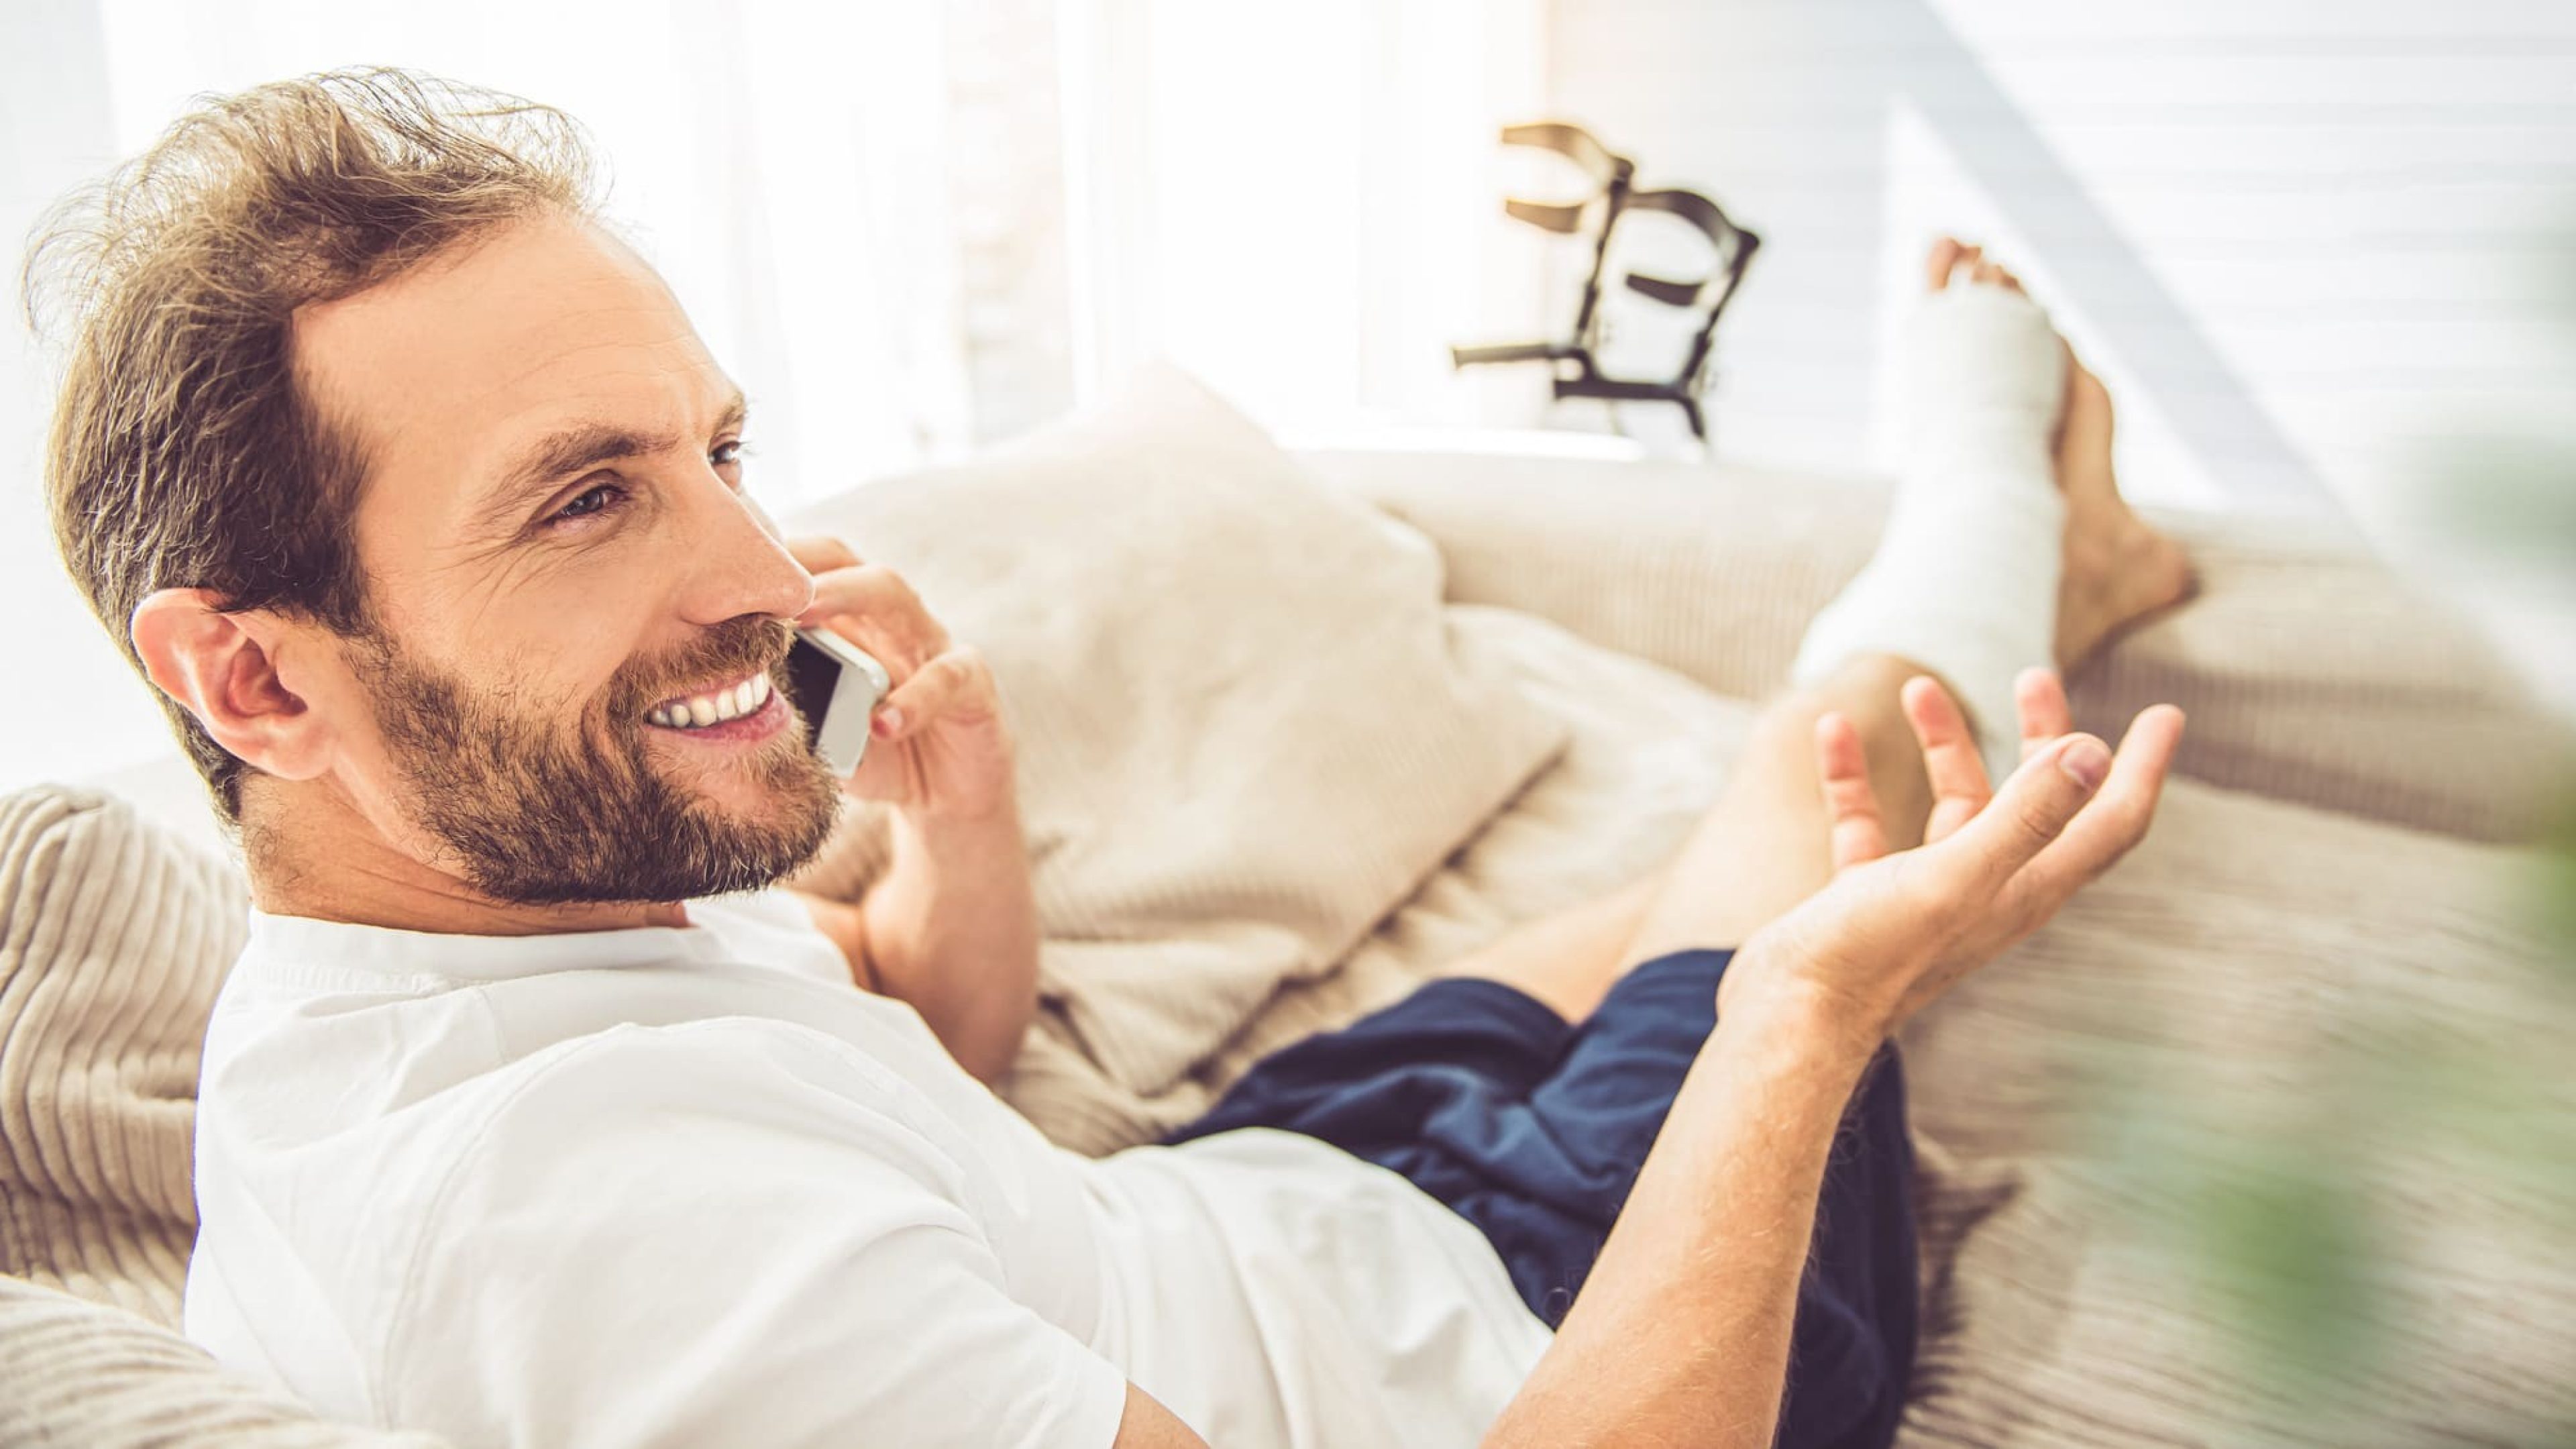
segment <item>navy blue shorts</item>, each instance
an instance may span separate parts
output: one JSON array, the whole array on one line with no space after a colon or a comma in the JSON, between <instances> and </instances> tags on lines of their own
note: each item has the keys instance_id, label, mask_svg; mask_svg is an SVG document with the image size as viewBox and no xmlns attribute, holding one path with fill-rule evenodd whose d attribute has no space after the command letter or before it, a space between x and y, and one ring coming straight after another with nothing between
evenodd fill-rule
<instances>
[{"instance_id":1,"label":"navy blue shorts","mask_svg":"<svg viewBox=\"0 0 2576 1449\"><path fill-rule=\"evenodd\" d=\"M1358 1023L1296 1043L1257 1062L1204 1118L1169 1138L1173 1141L1262 1126L1316 1137L1403 1175L1476 1225L1492 1243L1525 1302L1552 1327L1562 1321L1594 1262L1693 1059L1715 1024L1715 992L1732 952L1701 949L1671 953L1634 967L1580 1025L1513 987L1476 977L1440 978ZM1787 1449L1856 1449L1893 1440L1916 1344L1916 1246L1901 1066L1890 1046L1856 1092L1827 1165L1808 1267L1801 1282L1779 1443Z\"/></svg>"}]
</instances>

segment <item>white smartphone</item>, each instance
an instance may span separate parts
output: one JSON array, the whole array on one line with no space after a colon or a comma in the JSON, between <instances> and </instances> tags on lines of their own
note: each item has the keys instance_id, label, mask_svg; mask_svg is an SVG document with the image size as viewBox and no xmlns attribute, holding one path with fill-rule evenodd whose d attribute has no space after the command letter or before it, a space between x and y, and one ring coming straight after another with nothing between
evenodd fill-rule
<instances>
[{"instance_id":1,"label":"white smartphone","mask_svg":"<svg viewBox=\"0 0 2576 1449\"><path fill-rule=\"evenodd\" d=\"M871 737L871 721L875 705L891 688L890 676L881 663L836 633L824 629L798 628L788 658L789 694L805 720L809 743L837 775L846 778L860 765Z\"/></svg>"}]
</instances>

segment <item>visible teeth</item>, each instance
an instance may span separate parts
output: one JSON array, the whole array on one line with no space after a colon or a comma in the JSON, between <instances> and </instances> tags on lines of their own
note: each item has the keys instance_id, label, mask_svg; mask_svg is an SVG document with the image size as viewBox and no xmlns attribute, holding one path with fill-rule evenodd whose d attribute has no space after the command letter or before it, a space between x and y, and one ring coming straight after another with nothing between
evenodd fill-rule
<instances>
[{"instance_id":1,"label":"visible teeth","mask_svg":"<svg viewBox=\"0 0 2576 1449\"><path fill-rule=\"evenodd\" d=\"M773 690L772 680L765 674L757 674L724 689L655 707L647 715L648 723L669 728L698 728L743 717L754 712L766 702Z\"/></svg>"}]
</instances>

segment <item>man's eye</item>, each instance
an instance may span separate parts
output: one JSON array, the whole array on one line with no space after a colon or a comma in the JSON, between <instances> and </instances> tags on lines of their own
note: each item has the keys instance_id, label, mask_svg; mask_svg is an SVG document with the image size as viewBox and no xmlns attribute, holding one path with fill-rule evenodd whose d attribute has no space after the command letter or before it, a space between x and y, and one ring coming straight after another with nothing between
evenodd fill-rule
<instances>
[{"instance_id":1,"label":"man's eye","mask_svg":"<svg viewBox=\"0 0 2576 1449\"><path fill-rule=\"evenodd\" d=\"M613 508L625 498L625 491L617 485L605 483L593 487L576 496L547 521L551 523L567 521L605 512Z\"/></svg>"},{"instance_id":2,"label":"man's eye","mask_svg":"<svg viewBox=\"0 0 2576 1449\"><path fill-rule=\"evenodd\" d=\"M710 461L717 467L739 464L748 456L748 449L742 440L731 440L717 445L711 452Z\"/></svg>"}]
</instances>

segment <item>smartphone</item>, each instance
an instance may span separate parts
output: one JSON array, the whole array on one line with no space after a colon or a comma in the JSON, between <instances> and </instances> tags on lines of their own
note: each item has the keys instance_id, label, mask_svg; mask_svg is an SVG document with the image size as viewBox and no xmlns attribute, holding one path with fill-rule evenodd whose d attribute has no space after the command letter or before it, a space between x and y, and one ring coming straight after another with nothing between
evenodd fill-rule
<instances>
[{"instance_id":1,"label":"smartphone","mask_svg":"<svg viewBox=\"0 0 2576 1449\"><path fill-rule=\"evenodd\" d=\"M805 720L809 744L837 775L847 778L862 761L871 737L871 720L876 703L891 689L891 678L881 663L838 634L824 629L798 628L787 661L790 697Z\"/></svg>"}]
</instances>

